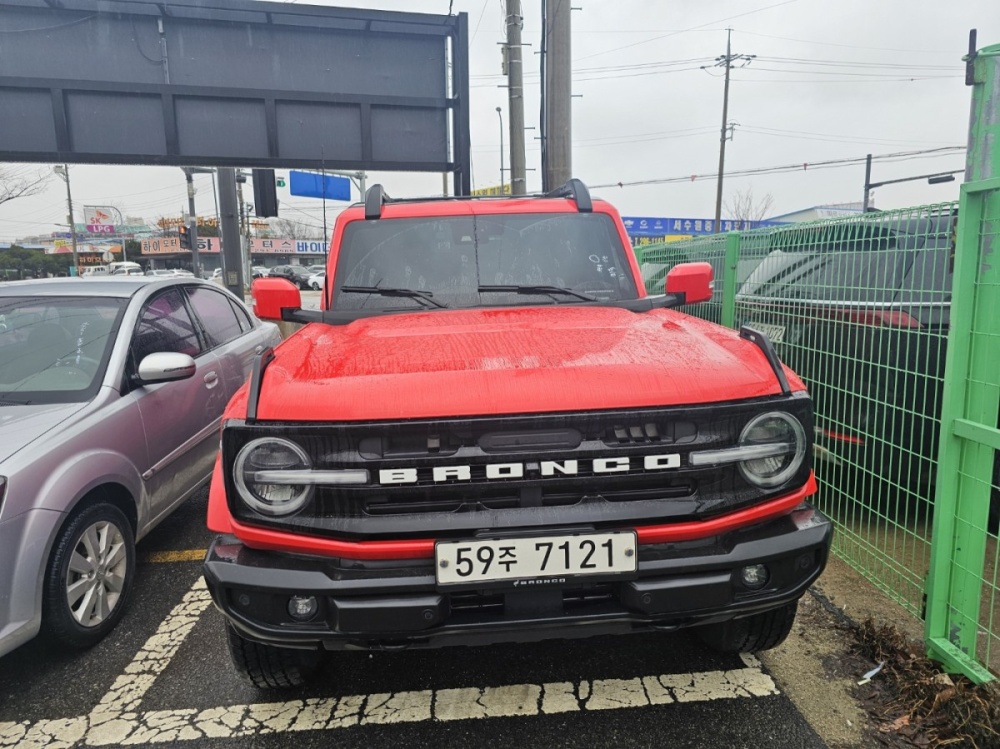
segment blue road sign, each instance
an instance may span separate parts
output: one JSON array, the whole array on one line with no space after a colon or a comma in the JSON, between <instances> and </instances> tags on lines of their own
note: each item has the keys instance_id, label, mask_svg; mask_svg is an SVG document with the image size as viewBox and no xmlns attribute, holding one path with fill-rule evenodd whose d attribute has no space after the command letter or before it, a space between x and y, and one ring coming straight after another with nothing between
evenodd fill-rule
<instances>
[{"instance_id":1,"label":"blue road sign","mask_svg":"<svg viewBox=\"0 0 1000 749\"><path fill-rule=\"evenodd\" d=\"M349 178L336 176L324 175L317 172L289 171L289 189L291 194L296 196L320 198L326 197L327 199L347 201L351 201L351 183Z\"/></svg>"},{"instance_id":2,"label":"blue road sign","mask_svg":"<svg viewBox=\"0 0 1000 749\"><path fill-rule=\"evenodd\" d=\"M674 235L708 235L716 233L780 225L782 222L764 221L741 221L729 219L720 220L720 226L716 229L714 219L706 218L631 217L622 217L629 237L660 237Z\"/></svg>"}]
</instances>

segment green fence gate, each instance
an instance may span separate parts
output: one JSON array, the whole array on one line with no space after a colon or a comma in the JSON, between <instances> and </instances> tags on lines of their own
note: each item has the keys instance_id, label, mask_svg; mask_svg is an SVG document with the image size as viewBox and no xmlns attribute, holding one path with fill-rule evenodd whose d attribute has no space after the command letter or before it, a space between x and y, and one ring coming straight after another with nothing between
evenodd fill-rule
<instances>
[{"instance_id":1,"label":"green fence gate","mask_svg":"<svg viewBox=\"0 0 1000 749\"><path fill-rule=\"evenodd\" d=\"M925 627L930 652L952 670L964 672L976 681L987 681L991 675L979 665L984 664L996 673L1000 640L997 525L1000 512L1000 337L1000 178L963 184L954 279L955 299L952 311L943 405L931 572L928 578L928 603Z\"/></svg>"}]
</instances>

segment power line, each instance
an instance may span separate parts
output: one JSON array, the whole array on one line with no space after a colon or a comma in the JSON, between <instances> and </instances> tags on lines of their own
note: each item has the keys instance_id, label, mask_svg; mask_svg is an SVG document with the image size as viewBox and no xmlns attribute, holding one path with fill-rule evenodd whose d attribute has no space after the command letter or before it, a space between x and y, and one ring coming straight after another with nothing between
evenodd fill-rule
<instances>
[{"instance_id":1,"label":"power line","mask_svg":"<svg viewBox=\"0 0 1000 749\"><path fill-rule=\"evenodd\" d=\"M905 48L889 48L872 46L854 45L830 42L826 42L774 35L757 32L741 31L742 33L754 36L791 41L799 43L846 48L875 50L879 51L902 52L906 52L956 55L956 50L936 50Z\"/></svg>"},{"instance_id":2,"label":"power line","mask_svg":"<svg viewBox=\"0 0 1000 749\"><path fill-rule=\"evenodd\" d=\"M803 162L770 167L761 167L729 172L729 176L740 176L813 170L859 164L866 162L866 156L857 158L835 159L812 162ZM898 152L873 156L873 161L877 160L889 163L926 158L932 158L964 152L966 146L951 146L931 149ZM713 177L712 173L629 181L623 181L592 185L593 188L641 186L684 182Z\"/></svg>"},{"instance_id":3,"label":"power line","mask_svg":"<svg viewBox=\"0 0 1000 749\"><path fill-rule=\"evenodd\" d=\"M655 37L630 44L598 52L579 58L576 62L634 47L671 37L679 34L701 29L714 24L721 23L797 2L799 0L783 0L782 2L748 11L732 16L715 20L678 31Z\"/></svg>"}]
</instances>

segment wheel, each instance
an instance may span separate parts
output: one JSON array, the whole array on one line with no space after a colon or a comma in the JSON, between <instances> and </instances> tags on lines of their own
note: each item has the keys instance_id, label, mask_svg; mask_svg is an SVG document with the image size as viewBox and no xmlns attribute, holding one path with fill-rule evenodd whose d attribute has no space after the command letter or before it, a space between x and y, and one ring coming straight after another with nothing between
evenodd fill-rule
<instances>
[{"instance_id":1,"label":"wheel","mask_svg":"<svg viewBox=\"0 0 1000 749\"><path fill-rule=\"evenodd\" d=\"M699 627L698 634L704 642L715 650L726 653L754 652L774 648L783 642L791 630L797 610L797 601L782 607L747 617Z\"/></svg>"},{"instance_id":2,"label":"wheel","mask_svg":"<svg viewBox=\"0 0 1000 749\"><path fill-rule=\"evenodd\" d=\"M307 651L268 645L249 640L241 636L228 621L226 627L229 651L234 666L238 672L254 686L262 689L271 688L284 688L302 686L317 672L322 664L323 655L322 651Z\"/></svg>"},{"instance_id":3,"label":"wheel","mask_svg":"<svg viewBox=\"0 0 1000 749\"><path fill-rule=\"evenodd\" d=\"M95 645L114 628L123 615L131 593L135 568L134 532L130 524L119 508L107 503L100 503L86 507L70 517L55 543L46 572L43 597L42 629L50 638L67 647L81 649Z\"/></svg>"},{"instance_id":4,"label":"wheel","mask_svg":"<svg viewBox=\"0 0 1000 749\"><path fill-rule=\"evenodd\" d=\"M320 290L320 286L317 282L313 282L311 285L312 289L315 290Z\"/></svg>"}]
</instances>

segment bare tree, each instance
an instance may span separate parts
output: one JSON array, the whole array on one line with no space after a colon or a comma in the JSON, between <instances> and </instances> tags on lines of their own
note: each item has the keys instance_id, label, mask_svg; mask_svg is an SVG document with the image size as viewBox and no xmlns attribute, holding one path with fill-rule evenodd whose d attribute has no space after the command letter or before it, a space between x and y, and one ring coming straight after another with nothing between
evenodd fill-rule
<instances>
[{"instance_id":1,"label":"bare tree","mask_svg":"<svg viewBox=\"0 0 1000 749\"><path fill-rule=\"evenodd\" d=\"M749 227L763 219L770 211L773 204L773 197L769 192L759 199L754 196L752 185L744 190L736 190L724 203L725 217L734 220L739 227Z\"/></svg>"},{"instance_id":2,"label":"bare tree","mask_svg":"<svg viewBox=\"0 0 1000 749\"><path fill-rule=\"evenodd\" d=\"M0 166L0 205L13 200L38 194L42 192L51 176L49 172L45 170L35 171L28 167L20 166Z\"/></svg>"},{"instance_id":3,"label":"bare tree","mask_svg":"<svg viewBox=\"0 0 1000 749\"><path fill-rule=\"evenodd\" d=\"M267 221L269 228L268 235L272 238L295 239L323 239L323 234L322 229L302 222L289 219L279 218L271 218Z\"/></svg>"}]
</instances>

